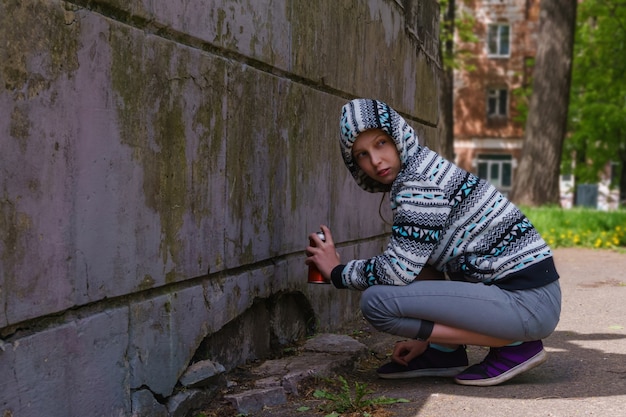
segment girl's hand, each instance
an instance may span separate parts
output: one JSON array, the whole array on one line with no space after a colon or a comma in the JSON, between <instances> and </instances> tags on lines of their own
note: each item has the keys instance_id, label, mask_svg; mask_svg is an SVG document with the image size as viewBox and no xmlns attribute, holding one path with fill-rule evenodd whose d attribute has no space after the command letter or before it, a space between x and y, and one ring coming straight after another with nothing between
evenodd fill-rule
<instances>
[{"instance_id":1,"label":"girl's hand","mask_svg":"<svg viewBox=\"0 0 626 417\"><path fill-rule=\"evenodd\" d=\"M393 353L391 359L395 362L402 365L407 366L410 361L415 358L422 354L426 350L428 346L428 342L423 341L411 340L401 341L395 344Z\"/></svg>"},{"instance_id":2,"label":"girl's hand","mask_svg":"<svg viewBox=\"0 0 626 417\"><path fill-rule=\"evenodd\" d=\"M322 224L321 229L324 233L325 237L325 241L322 241L315 232L309 235L309 240L311 244L306 248L307 257L305 262L307 265L314 264L318 269L326 280L330 281L330 275L333 269L341 263L337 252L335 246L330 229L326 226Z\"/></svg>"}]
</instances>

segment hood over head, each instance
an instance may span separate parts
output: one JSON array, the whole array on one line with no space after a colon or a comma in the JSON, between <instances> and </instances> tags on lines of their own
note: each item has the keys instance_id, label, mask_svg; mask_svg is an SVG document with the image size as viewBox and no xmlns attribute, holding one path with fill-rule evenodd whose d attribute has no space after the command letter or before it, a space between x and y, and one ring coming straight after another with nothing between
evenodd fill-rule
<instances>
[{"instance_id":1,"label":"hood over head","mask_svg":"<svg viewBox=\"0 0 626 417\"><path fill-rule=\"evenodd\" d=\"M390 186L377 182L366 175L359 167L352 154L352 147L358 135L363 132L370 129L381 129L393 139L399 154L400 161L404 167L409 158L419 150L419 141L414 131L399 114L384 102L372 99L355 99L344 105L342 109L340 124L340 146L343 159L345 164L359 186L369 192L380 192L389 191Z\"/></svg>"}]
</instances>

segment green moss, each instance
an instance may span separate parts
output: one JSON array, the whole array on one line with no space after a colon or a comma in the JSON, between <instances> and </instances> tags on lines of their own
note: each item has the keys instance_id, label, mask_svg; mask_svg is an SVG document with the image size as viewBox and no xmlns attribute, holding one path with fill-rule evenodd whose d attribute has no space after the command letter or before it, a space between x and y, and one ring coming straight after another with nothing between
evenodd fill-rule
<instances>
[{"instance_id":1,"label":"green moss","mask_svg":"<svg viewBox=\"0 0 626 417\"><path fill-rule=\"evenodd\" d=\"M151 275L147 274L146 274L141 282L138 287L139 290L144 290L152 288L154 286L155 282Z\"/></svg>"},{"instance_id":2,"label":"green moss","mask_svg":"<svg viewBox=\"0 0 626 417\"><path fill-rule=\"evenodd\" d=\"M10 282L16 279L15 275L16 265L23 263L27 248L27 240L25 235L29 232L32 226L32 221L29 216L16 210L15 203L6 197L0 199L0 241L5 250L0 253L2 255L1 260L6 278L5 285L9 286Z\"/></svg>"},{"instance_id":3,"label":"green moss","mask_svg":"<svg viewBox=\"0 0 626 417\"><path fill-rule=\"evenodd\" d=\"M143 195L146 205L159 215L161 231L160 254L164 264L173 261L176 265L184 262L183 253L187 237L180 234L186 217L189 213L199 227L202 220L214 215L210 210L213 200L210 194L222 191L209 189L216 181L213 175L220 174L224 142L223 100L225 77L225 62L198 55L193 51L162 39L146 36L125 26L115 26L110 33L112 56L111 72L113 88L117 95L117 108L121 141L132 149L132 156L143 169ZM167 280L176 280L176 274L168 274Z\"/></svg>"},{"instance_id":4,"label":"green moss","mask_svg":"<svg viewBox=\"0 0 626 417\"><path fill-rule=\"evenodd\" d=\"M217 15L216 34L216 39L215 37L214 41L219 41L221 38L221 34L224 32L224 28L226 19L226 15L225 11L221 8L220 8L216 11ZM212 18L214 17L213 15Z\"/></svg>"},{"instance_id":5,"label":"green moss","mask_svg":"<svg viewBox=\"0 0 626 417\"><path fill-rule=\"evenodd\" d=\"M224 174L222 165L224 160L223 153L224 144L225 124L222 114L222 95L223 89L202 85L202 90L207 92L204 100L193 114L192 126L194 133L198 138L198 144L195 150L191 168L192 177L191 192L192 215L198 228L203 218L217 215L221 217L222 213L212 213L210 209L210 202L214 198L207 198L207 192L218 192L209 188L212 179L211 174ZM218 61L215 66L206 70L202 77L209 80L224 79L225 68L222 62Z\"/></svg>"},{"instance_id":6,"label":"green moss","mask_svg":"<svg viewBox=\"0 0 626 417\"><path fill-rule=\"evenodd\" d=\"M264 146L267 135L267 126L259 122L267 119L268 103L261 106L246 97L258 97L261 93L256 89L261 88L257 79L253 77L254 71L233 71L230 75L229 81L238 87L231 97L232 101L239 103L238 110L239 114L247 116L244 124L240 118L230 118L228 126L228 134L231 139L226 152L226 164L228 171L226 176L228 191L227 202L231 219L245 219L250 225L257 225L261 220L262 210L259 209L257 195L260 191L259 186L259 171L255 171L255 167L266 164L265 156L267 152ZM230 236L231 239L236 239L240 245L245 244L242 234L238 237ZM251 259L241 259L241 261L248 261Z\"/></svg>"},{"instance_id":7,"label":"green moss","mask_svg":"<svg viewBox=\"0 0 626 417\"><path fill-rule=\"evenodd\" d=\"M74 71L79 67L78 56L80 25L78 20L73 18L74 11L60 7L58 3L43 2L32 1L4 1L0 15L0 38L3 46L0 53L0 76L3 80L5 89L16 92L15 98L22 99L34 97L44 90L49 88L52 80ZM35 57L39 63L36 67L31 67L31 60Z\"/></svg>"},{"instance_id":8,"label":"green moss","mask_svg":"<svg viewBox=\"0 0 626 417\"><path fill-rule=\"evenodd\" d=\"M233 29L228 22L227 12L222 8L217 9L217 14L216 35L214 39L214 42L230 49L234 50L238 50L237 41L234 35ZM234 8L238 6L231 5L229 10L232 15L238 15ZM232 22L235 19L231 19Z\"/></svg>"},{"instance_id":9,"label":"green moss","mask_svg":"<svg viewBox=\"0 0 626 417\"><path fill-rule=\"evenodd\" d=\"M120 98L118 105L122 142L133 148L133 157L142 165L144 174L143 193L147 205L159 214L161 229L161 242L160 251L164 264L170 259L179 263L183 243L179 233L187 206L186 200L188 171L186 152L186 136L183 110L182 95L167 77L166 69L170 67L173 44L146 44L136 42L131 31L117 27L111 34L111 45L113 53L112 72L113 86Z\"/></svg>"},{"instance_id":10,"label":"green moss","mask_svg":"<svg viewBox=\"0 0 626 417\"><path fill-rule=\"evenodd\" d=\"M22 152L25 152L26 150L28 138L30 137L30 131L32 124L29 118L28 112L27 112L18 106L16 106L11 114L10 135L12 137L19 141L19 145Z\"/></svg>"},{"instance_id":11,"label":"green moss","mask_svg":"<svg viewBox=\"0 0 626 417\"><path fill-rule=\"evenodd\" d=\"M320 131L311 132L306 128L309 126L315 126L314 120L307 118L307 108L306 103L305 90L296 86L291 86L286 97L286 106L289 110L287 122L289 127L288 134L289 141L287 149L289 168L289 174L288 179L291 192L290 209L293 213L297 211L301 202L298 198L298 192L304 184L310 184L311 181L320 176L319 168L323 163L320 159L318 154L316 145L320 143L320 138L316 136Z\"/></svg>"},{"instance_id":12,"label":"green moss","mask_svg":"<svg viewBox=\"0 0 626 417\"><path fill-rule=\"evenodd\" d=\"M160 215L162 235L161 250L164 262L168 261L166 251L169 251L172 259L178 262L183 240L177 235L183 224L183 217L186 210L187 176L186 139L184 129L183 113L179 102L175 101L171 107L156 114L156 124L158 131L155 136L156 141L160 151L149 154L151 162L144 166L144 174L154 181L144 181L144 195L150 196L153 207Z\"/></svg>"},{"instance_id":13,"label":"green moss","mask_svg":"<svg viewBox=\"0 0 626 417\"><path fill-rule=\"evenodd\" d=\"M176 271L172 270L168 272L167 271L165 278L165 283L169 284L178 281L179 278L183 278L183 277L179 275Z\"/></svg>"}]
</instances>

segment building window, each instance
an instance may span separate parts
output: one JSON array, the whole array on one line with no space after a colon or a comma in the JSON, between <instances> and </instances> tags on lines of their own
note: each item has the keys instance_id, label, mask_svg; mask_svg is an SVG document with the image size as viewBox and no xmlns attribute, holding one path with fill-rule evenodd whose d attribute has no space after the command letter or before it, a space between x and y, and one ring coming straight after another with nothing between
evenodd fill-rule
<instances>
[{"instance_id":1,"label":"building window","mask_svg":"<svg viewBox=\"0 0 626 417\"><path fill-rule=\"evenodd\" d=\"M488 26L488 37L487 42L488 52L488 56L493 57L510 57L510 26L507 24L492 24Z\"/></svg>"},{"instance_id":2,"label":"building window","mask_svg":"<svg viewBox=\"0 0 626 417\"><path fill-rule=\"evenodd\" d=\"M513 164L511 155L499 154L482 154L477 157L478 176L488 181L501 191L506 191L510 189L512 184L512 170Z\"/></svg>"},{"instance_id":3,"label":"building window","mask_svg":"<svg viewBox=\"0 0 626 417\"><path fill-rule=\"evenodd\" d=\"M623 169L621 163L615 162L610 162L610 175L611 185L618 185L620 182L621 173L621 169Z\"/></svg>"},{"instance_id":4,"label":"building window","mask_svg":"<svg viewBox=\"0 0 626 417\"><path fill-rule=\"evenodd\" d=\"M488 118L502 117L506 117L508 114L508 91L505 89L489 89L487 92L487 114Z\"/></svg>"}]
</instances>

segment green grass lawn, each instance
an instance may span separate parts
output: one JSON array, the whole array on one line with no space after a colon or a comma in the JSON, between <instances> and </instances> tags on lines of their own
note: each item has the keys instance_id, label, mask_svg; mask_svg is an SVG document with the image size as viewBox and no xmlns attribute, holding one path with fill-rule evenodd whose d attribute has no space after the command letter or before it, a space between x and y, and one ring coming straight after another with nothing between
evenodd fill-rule
<instances>
[{"instance_id":1,"label":"green grass lawn","mask_svg":"<svg viewBox=\"0 0 626 417\"><path fill-rule=\"evenodd\" d=\"M626 210L606 211L601 211L584 208L563 209L552 207L541 207L537 208L523 207L522 210L552 248L565 247L610 248L619 248L626 249Z\"/></svg>"}]
</instances>

